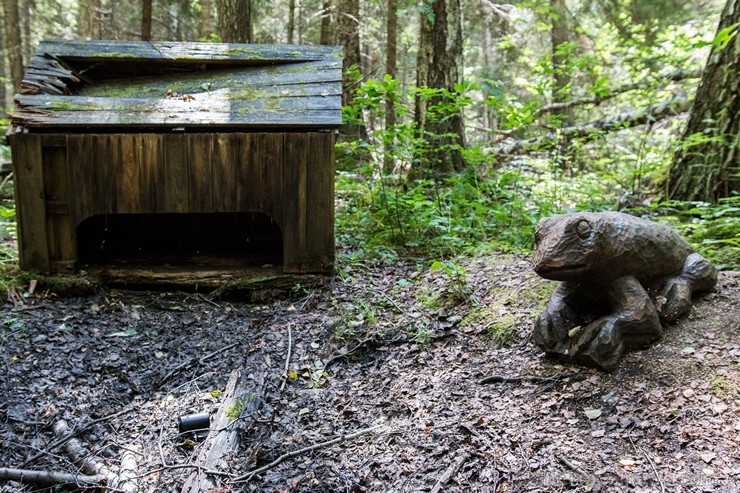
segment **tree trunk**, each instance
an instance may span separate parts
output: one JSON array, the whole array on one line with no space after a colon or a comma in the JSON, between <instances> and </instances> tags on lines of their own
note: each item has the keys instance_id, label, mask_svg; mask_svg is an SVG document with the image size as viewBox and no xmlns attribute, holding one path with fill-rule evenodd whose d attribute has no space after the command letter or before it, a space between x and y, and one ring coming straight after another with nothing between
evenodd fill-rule
<instances>
[{"instance_id":1,"label":"tree trunk","mask_svg":"<svg viewBox=\"0 0 740 493\"><path fill-rule=\"evenodd\" d=\"M387 26L386 24L387 36L386 73L393 79L397 79L397 44L398 22L398 0L387 0ZM394 138L394 128L396 124L395 105L395 94L386 97L386 103L385 126L387 134L387 138L385 143L384 164L384 170L386 174L393 173L395 166L395 161L393 156Z\"/></svg>"},{"instance_id":2,"label":"tree trunk","mask_svg":"<svg viewBox=\"0 0 740 493\"><path fill-rule=\"evenodd\" d=\"M463 45L460 0L435 0L431 2L426 0L420 10L420 32L417 68L417 88L425 88L441 89L454 93L455 87L461 80ZM460 171L465 167L461 151L465 144L463 118L462 111L456 111L451 114L438 115L430 114L429 108L444 102L447 98L443 96L435 96L427 100L417 95L415 107L416 111L415 117L418 127L423 130L428 146L425 152L425 165L428 169L443 172Z\"/></svg>"},{"instance_id":3,"label":"tree trunk","mask_svg":"<svg viewBox=\"0 0 740 493\"><path fill-rule=\"evenodd\" d=\"M152 20L152 0L142 0L142 9L141 32L141 38L143 41L147 41L151 40Z\"/></svg>"},{"instance_id":4,"label":"tree trunk","mask_svg":"<svg viewBox=\"0 0 740 493\"><path fill-rule=\"evenodd\" d=\"M252 11L251 0L216 0L218 12L218 30L224 42L239 43L248 43L252 41Z\"/></svg>"},{"instance_id":5,"label":"tree trunk","mask_svg":"<svg viewBox=\"0 0 740 493\"><path fill-rule=\"evenodd\" d=\"M209 37L214 31L213 21L212 0L200 0L200 5L201 9L200 13L199 36L200 38L205 39Z\"/></svg>"},{"instance_id":6,"label":"tree trunk","mask_svg":"<svg viewBox=\"0 0 740 493\"><path fill-rule=\"evenodd\" d=\"M3 0L5 31L5 45L8 55L8 59L10 67L10 77L13 92L19 91L20 85L24 74L23 51L20 20L17 0Z\"/></svg>"},{"instance_id":7,"label":"tree trunk","mask_svg":"<svg viewBox=\"0 0 740 493\"><path fill-rule=\"evenodd\" d=\"M726 44L719 41L719 35L710 54L683 137L681 146L675 155L665 187L667 197L676 200L713 202L740 191L740 92L740 36L737 25L740 20L740 0L728 0L721 17L718 32L726 35L734 32L735 36L725 40Z\"/></svg>"},{"instance_id":8,"label":"tree trunk","mask_svg":"<svg viewBox=\"0 0 740 493\"><path fill-rule=\"evenodd\" d=\"M570 96L569 91L569 85L571 81L570 72L567 66L567 56L563 50L564 46L569 40L569 32L566 18L567 10L565 4L565 0L551 0L550 20L552 24L551 29L551 45L552 55L553 85L551 93L551 98L553 103L561 103L568 100ZM559 110L551 113L555 118L556 122L556 126L566 126L569 114L568 110Z\"/></svg>"},{"instance_id":9,"label":"tree trunk","mask_svg":"<svg viewBox=\"0 0 740 493\"><path fill-rule=\"evenodd\" d=\"M332 0L323 0L322 7L321 23L320 44L323 45L329 45L333 44L332 17Z\"/></svg>"},{"instance_id":10,"label":"tree trunk","mask_svg":"<svg viewBox=\"0 0 740 493\"><path fill-rule=\"evenodd\" d=\"M342 105L352 105L354 92L360 80L361 68L359 25L359 0L342 0L339 6L336 35L336 42L343 46L344 53L343 62L343 84ZM363 125L349 124L343 128L342 134L349 139L358 138L363 134Z\"/></svg>"},{"instance_id":11,"label":"tree trunk","mask_svg":"<svg viewBox=\"0 0 740 493\"><path fill-rule=\"evenodd\" d=\"M7 86L6 81L8 80L7 73L7 67L5 61L5 51L6 42L4 38L0 35L0 77L3 77L0 81L0 103L2 106L3 113L10 107L10 101L7 100L8 96Z\"/></svg>"},{"instance_id":12,"label":"tree trunk","mask_svg":"<svg viewBox=\"0 0 740 493\"><path fill-rule=\"evenodd\" d=\"M294 42L295 20L296 0L290 0L288 7L288 13L287 36L287 40L288 44L293 44Z\"/></svg>"}]
</instances>

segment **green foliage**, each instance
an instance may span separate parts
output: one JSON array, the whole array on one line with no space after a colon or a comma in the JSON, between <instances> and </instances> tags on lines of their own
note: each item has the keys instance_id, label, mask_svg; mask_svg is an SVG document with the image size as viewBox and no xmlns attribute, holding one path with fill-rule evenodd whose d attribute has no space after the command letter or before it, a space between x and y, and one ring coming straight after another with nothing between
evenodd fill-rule
<instances>
[{"instance_id":1,"label":"green foliage","mask_svg":"<svg viewBox=\"0 0 740 493\"><path fill-rule=\"evenodd\" d=\"M740 194L721 200L718 204L676 202L676 201L658 204L654 207L661 216L672 222L675 226L700 253L721 269L740 270Z\"/></svg>"},{"instance_id":2,"label":"green foliage","mask_svg":"<svg viewBox=\"0 0 740 493\"><path fill-rule=\"evenodd\" d=\"M452 262L435 261L431 265L431 270L442 270L448 278L451 297L453 302L462 302L468 299L471 294L471 288L467 280L467 272L463 266Z\"/></svg>"}]
</instances>

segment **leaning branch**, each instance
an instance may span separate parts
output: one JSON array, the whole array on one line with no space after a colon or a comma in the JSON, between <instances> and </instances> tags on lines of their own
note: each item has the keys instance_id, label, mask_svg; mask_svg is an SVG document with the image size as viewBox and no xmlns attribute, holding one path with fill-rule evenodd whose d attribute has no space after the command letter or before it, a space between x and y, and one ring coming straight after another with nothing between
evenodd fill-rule
<instances>
[{"instance_id":1,"label":"leaning branch","mask_svg":"<svg viewBox=\"0 0 740 493\"><path fill-rule=\"evenodd\" d=\"M670 82L676 82L687 79L701 78L702 74L702 70L690 70L686 71L679 71L655 77L650 77L631 83L620 86L609 91L605 94L573 99L568 101L553 103L541 107L536 111L536 115L567 109L576 106L591 104L596 105L630 91L649 88L655 85L656 79L660 80L660 85Z\"/></svg>"},{"instance_id":2,"label":"leaning branch","mask_svg":"<svg viewBox=\"0 0 740 493\"><path fill-rule=\"evenodd\" d=\"M581 138L587 140L592 140L598 138L605 132L627 128L645 124L650 124L663 119L676 116L690 110L693 101L681 96L677 96L671 99L648 107L621 113L615 116L599 120L582 125L562 128L558 130L557 136L551 134L541 137L516 141L506 141L492 147L493 152L498 155L512 155L521 154L544 146L559 139L566 139Z\"/></svg>"}]
</instances>

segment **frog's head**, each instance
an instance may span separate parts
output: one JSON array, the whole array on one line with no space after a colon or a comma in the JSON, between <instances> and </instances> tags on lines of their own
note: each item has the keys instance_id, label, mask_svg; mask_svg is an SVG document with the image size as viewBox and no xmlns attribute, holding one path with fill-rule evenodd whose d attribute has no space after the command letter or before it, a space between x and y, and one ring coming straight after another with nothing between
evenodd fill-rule
<instances>
[{"instance_id":1,"label":"frog's head","mask_svg":"<svg viewBox=\"0 0 740 493\"><path fill-rule=\"evenodd\" d=\"M574 213L541 219L535 231L535 249L532 259L532 265L536 273L542 277L553 280L568 281L580 280L588 276L599 257L597 219L593 214L585 213Z\"/></svg>"}]
</instances>

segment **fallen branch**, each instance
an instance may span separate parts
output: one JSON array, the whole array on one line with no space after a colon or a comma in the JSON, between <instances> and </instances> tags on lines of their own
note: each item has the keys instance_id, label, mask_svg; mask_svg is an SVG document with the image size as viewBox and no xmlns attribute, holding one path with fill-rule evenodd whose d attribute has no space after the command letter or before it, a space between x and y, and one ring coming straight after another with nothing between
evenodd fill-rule
<instances>
[{"instance_id":1,"label":"fallen branch","mask_svg":"<svg viewBox=\"0 0 740 493\"><path fill-rule=\"evenodd\" d=\"M471 455L466 451L458 455L457 459L449 466L443 474L438 480L433 488L432 487L431 493L440 493L444 487L450 480L459 470L462 466L468 459Z\"/></svg>"},{"instance_id":2,"label":"fallen branch","mask_svg":"<svg viewBox=\"0 0 740 493\"><path fill-rule=\"evenodd\" d=\"M353 433L338 436L333 439L296 450L283 454L273 461L266 465L252 470L230 481L230 484L250 481L255 475L268 470L280 464L286 460L310 452L326 448L341 442L354 439L373 432L382 427L378 425L369 428L363 429Z\"/></svg>"},{"instance_id":3,"label":"fallen branch","mask_svg":"<svg viewBox=\"0 0 740 493\"><path fill-rule=\"evenodd\" d=\"M4 468L0 468L0 480L5 481L14 481L27 484L32 484L48 486L61 485L74 485L78 486L105 485L107 479L100 475L84 475L74 474L52 471L41 471L24 469Z\"/></svg>"},{"instance_id":4,"label":"fallen branch","mask_svg":"<svg viewBox=\"0 0 740 493\"><path fill-rule=\"evenodd\" d=\"M118 476L104 464L95 459L85 447L75 438L71 438L63 445L63 449L72 462L79 467L85 473L92 476L100 476L105 478L110 484L114 484L118 482ZM60 420L56 422L53 428L55 435L64 436L71 434L71 430L65 420Z\"/></svg>"},{"instance_id":5,"label":"fallen branch","mask_svg":"<svg viewBox=\"0 0 740 493\"><path fill-rule=\"evenodd\" d=\"M199 358L194 358L176 367L163 377L163 378L156 382L154 388L157 389L161 388L164 384L181 371L193 367L196 363L201 364L210 359L238 345L239 341L233 343L207 354Z\"/></svg>"},{"instance_id":6,"label":"fallen branch","mask_svg":"<svg viewBox=\"0 0 740 493\"><path fill-rule=\"evenodd\" d=\"M21 466L22 468L26 467L31 463L37 460L41 457L48 454L55 449L61 446L71 439L93 427L97 424L120 416L128 413L134 410L137 406L132 406L128 408L93 420L87 424L53 441L44 449L25 461Z\"/></svg>"},{"instance_id":7,"label":"fallen branch","mask_svg":"<svg viewBox=\"0 0 740 493\"><path fill-rule=\"evenodd\" d=\"M287 351L284 368L283 380L280 387L279 392L282 393L286 385L287 381L289 377L290 362L292 350L292 331L291 326L292 325L288 324L288 346Z\"/></svg>"}]
</instances>

